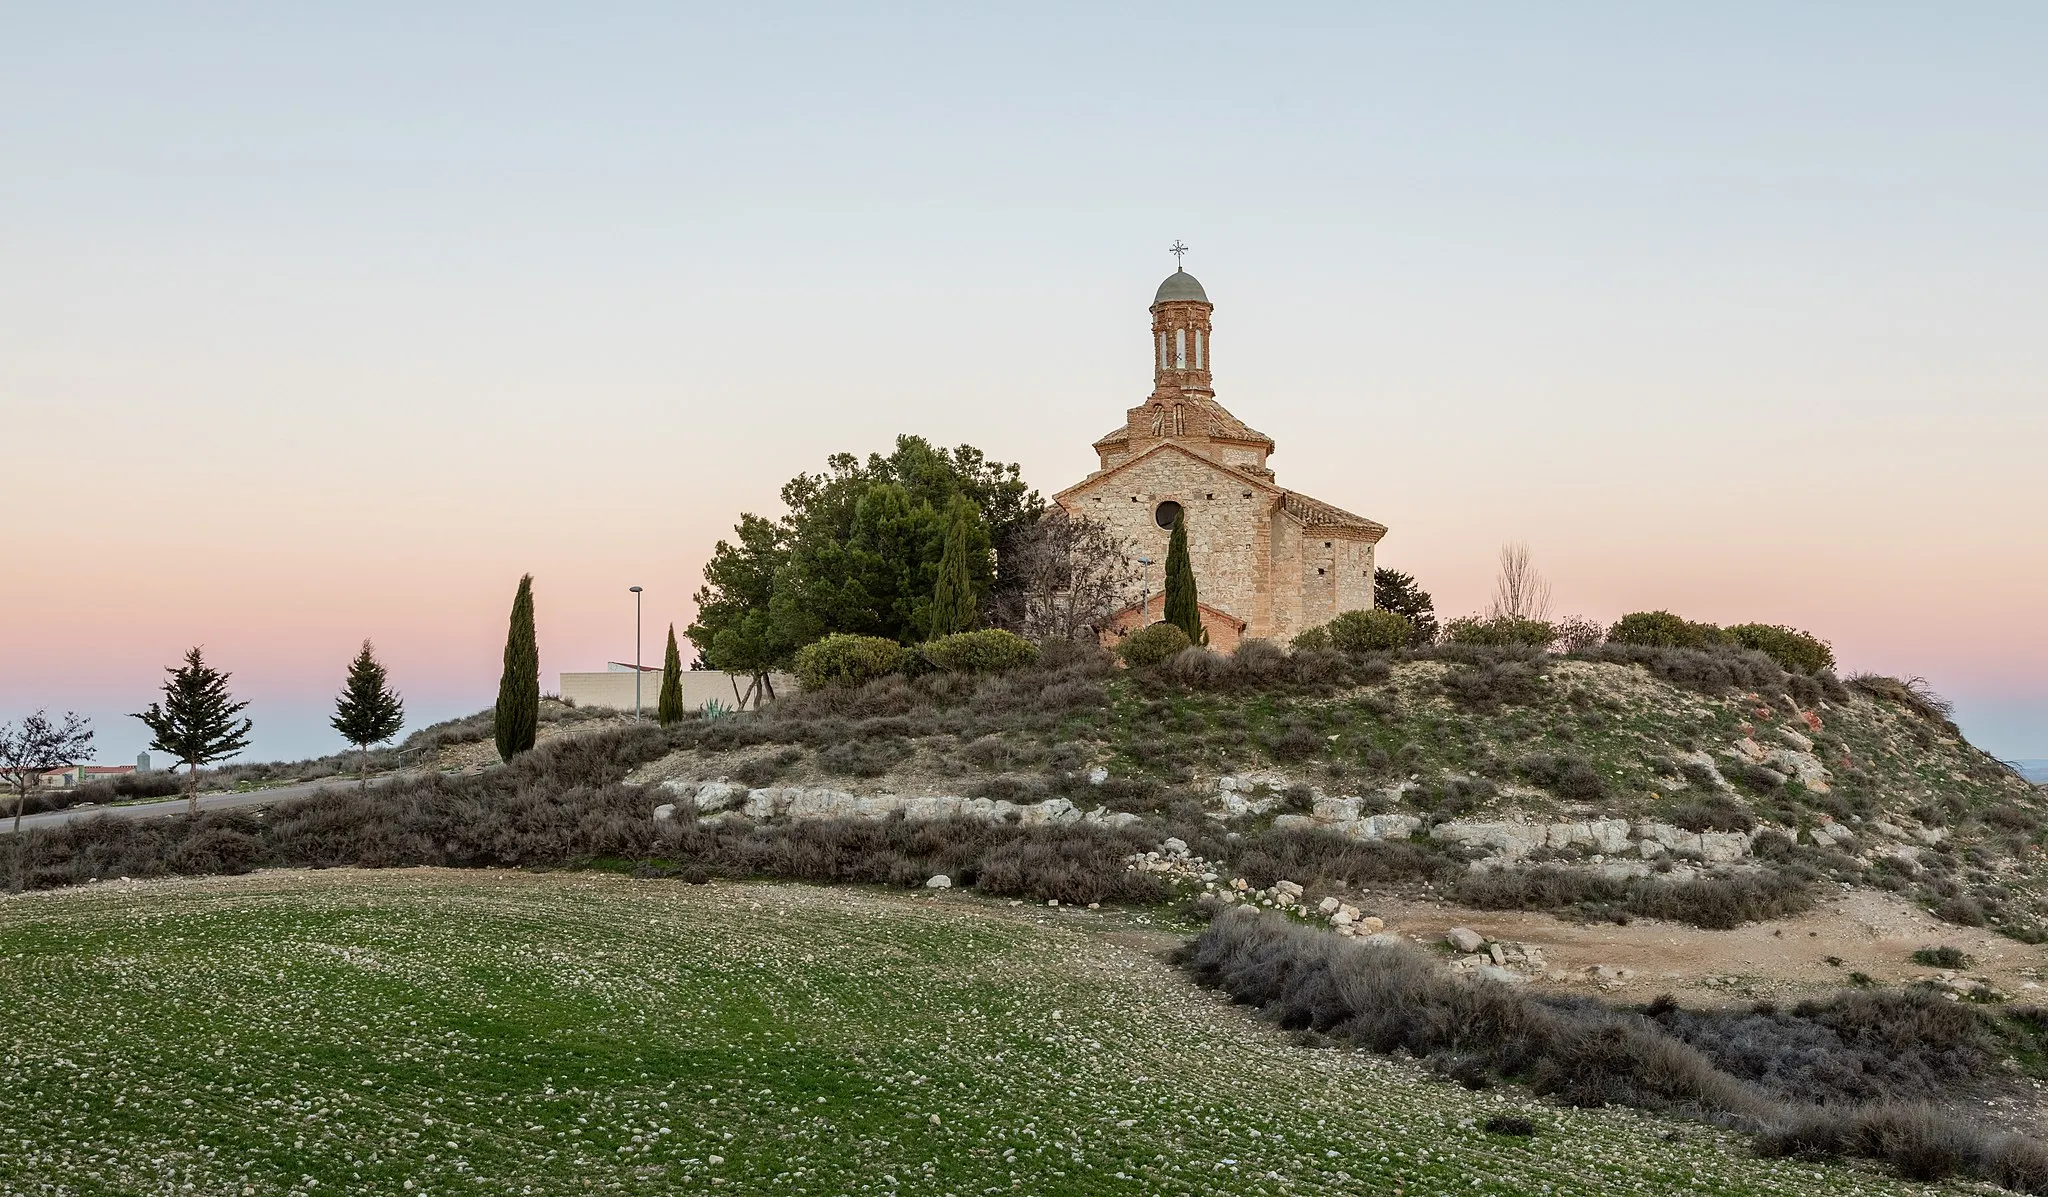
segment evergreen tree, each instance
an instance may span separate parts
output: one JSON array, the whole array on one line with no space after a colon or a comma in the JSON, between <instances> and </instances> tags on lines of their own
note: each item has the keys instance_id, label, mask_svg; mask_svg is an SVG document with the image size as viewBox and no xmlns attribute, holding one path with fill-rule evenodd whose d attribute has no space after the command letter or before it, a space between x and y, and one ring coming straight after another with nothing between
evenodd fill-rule
<instances>
[{"instance_id":1,"label":"evergreen tree","mask_svg":"<svg viewBox=\"0 0 2048 1197\"><path fill-rule=\"evenodd\" d=\"M171 676L163 685L163 702L152 702L145 711L133 714L153 733L149 749L164 752L175 761L189 766L189 813L197 815L197 770L200 766L233 757L247 748L254 721L237 717L249 704L235 701L226 685L231 675L214 669L203 662L201 647L194 647L186 654L184 667L166 667Z\"/></svg>"},{"instance_id":2,"label":"evergreen tree","mask_svg":"<svg viewBox=\"0 0 2048 1197\"><path fill-rule=\"evenodd\" d=\"M948 523L935 586L929 625L930 639L972 629L976 614L976 598L969 563L970 546L977 514L970 503L956 499Z\"/></svg>"},{"instance_id":3,"label":"evergreen tree","mask_svg":"<svg viewBox=\"0 0 2048 1197\"><path fill-rule=\"evenodd\" d=\"M494 713L494 738L501 759L509 762L517 754L531 749L536 741L539 710L539 667L532 593L532 575L526 574L520 580L511 613L498 698Z\"/></svg>"},{"instance_id":4,"label":"evergreen tree","mask_svg":"<svg viewBox=\"0 0 2048 1197\"><path fill-rule=\"evenodd\" d=\"M1183 512L1175 515L1165 569L1164 622L1180 627L1193 645L1205 645L1207 641L1206 629L1202 627L1198 603L1196 582L1189 553Z\"/></svg>"},{"instance_id":5,"label":"evergreen tree","mask_svg":"<svg viewBox=\"0 0 2048 1197\"><path fill-rule=\"evenodd\" d=\"M371 640L365 639L358 655L351 663L344 688L336 701L336 712L330 725L359 751L359 778L366 779L368 747L389 740L404 726L403 699L389 688L387 670L375 659Z\"/></svg>"},{"instance_id":6,"label":"evergreen tree","mask_svg":"<svg viewBox=\"0 0 2048 1197\"><path fill-rule=\"evenodd\" d=\"M682 670L675 630L672 623L669 628L662 677L658 693L657 714L659 724L665 727L682 719L686 716L681 681Z\"/></svg>"},{"instance_id":7,"label":"evergreen tree","mask_svg":"<svg viewBox=\"0 0 2048 1197\"><path fill-rule=\"evenodd\" d=\"M1379 567L1374 573L1374 606L1401 615L1409 620L1412 629L1410 643L1419 646L1434 643L1439 631L1431 594L1421 590L1414 576L1402 572Z\"/></svg>"}]
</instances>

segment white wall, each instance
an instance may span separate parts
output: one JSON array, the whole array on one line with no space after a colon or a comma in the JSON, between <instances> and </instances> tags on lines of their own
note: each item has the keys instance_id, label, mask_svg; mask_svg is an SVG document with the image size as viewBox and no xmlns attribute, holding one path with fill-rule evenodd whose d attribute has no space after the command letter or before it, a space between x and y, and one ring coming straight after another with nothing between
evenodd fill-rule
<instances>
[{"instance_id":1,"label":"white wall","mask_svg":"<svg viewBox=\"0 0 2048 1197\"><path fill-rule=\"evenodd\" d=\"M560 696L580 707L602 707L631 711L634 706L634 673L630 671L560 673ZM747 694L751 678L715 671L684 670L681 674L684 704L688 710L701 709L707 700L716 699L729 708L737 708L739 697ZM641 710L650 714L656 710L661 679L660 672L641 673ZM799 687L795 677L785 674L773 674L770 679L777 696L795 693Z\"/></svg>"}]
</instances>

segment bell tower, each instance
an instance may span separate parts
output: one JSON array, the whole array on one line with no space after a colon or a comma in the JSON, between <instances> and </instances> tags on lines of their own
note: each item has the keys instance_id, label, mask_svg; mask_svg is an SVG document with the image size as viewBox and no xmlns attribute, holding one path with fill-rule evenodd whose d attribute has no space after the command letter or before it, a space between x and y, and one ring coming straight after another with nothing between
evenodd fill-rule
<instances>
[{"instance_id":1,"label":"bell tower","mask_svg":"<svg viewBox=\"0 0 2048 1197\"><path fill-rule=\"evenodd\" d=\"M1155 377L1154 398L1168 398L1192 391L1213 399L1210 363L1211 316L1214 309L1199 281L1178 267L1158 288L1151 308ZM1174 248L1177 257L1187 249L1176 241Z\"/></svg>"}]
</instances>

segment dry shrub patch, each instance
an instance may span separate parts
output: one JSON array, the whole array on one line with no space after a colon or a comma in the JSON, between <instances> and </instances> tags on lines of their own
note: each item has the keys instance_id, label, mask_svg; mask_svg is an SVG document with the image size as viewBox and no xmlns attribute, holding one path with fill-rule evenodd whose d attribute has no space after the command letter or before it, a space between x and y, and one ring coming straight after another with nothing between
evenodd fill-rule
<instances>
[{"instance_id":1,"label":"dry shrub patch","mask_svg":"<svg viewBox=\"0 0 2048 1197\"><path fill-rule=\"evenodd\" d=\"M1585 998L1539 997L1507 985L1454 978L1416 948L1351 942L1269 912L1228 910L1180 954L1181 963L1196 979L1260 1009L1268 1020L1319 1041L1414 1056L1470 1088L1511 1080L1571 1106L1627 1105L1676 1111L1755 1131L1760 1155L1813 1157L1858 1156L1883 1160L1908 1180L1977 1177L2024 1192L2048 1192L2048 1151L2031 1139L1987 1133L1969 1119L1918 1104L1855 1104L1875 1093L1919 1090L1956 1072L1978 1076L1989 1063L1979 1036L1958 1019L1971 1013L1927 1010L1910 999L1870 1006L1859 993L1785 1015L1755 1014L1763 1030L1753 1042L1737 1046L1729 1040L1759 1027L1716 1024L1713 1015L1687 1016L1666 1001L1637 1014ZM1890 1037L1926 1035L1931 1047L1900 1060L1883 1059Z\"/></svg>"}]
</instances>

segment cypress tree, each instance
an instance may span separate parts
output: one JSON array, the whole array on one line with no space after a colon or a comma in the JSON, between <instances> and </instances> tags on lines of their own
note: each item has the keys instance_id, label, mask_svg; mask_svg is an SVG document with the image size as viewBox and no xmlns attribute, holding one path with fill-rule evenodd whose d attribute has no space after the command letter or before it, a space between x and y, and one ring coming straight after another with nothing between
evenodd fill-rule
<instances>
[{"instance_id":1,"label":"cypress tree","mask_svg":"<svg viewBox=\"0 0 2048 1197\"><path fill-rule=\"evenodd\" d=\"M496 747L502 759L509 762L516 754L532 749L536 739L539 709L539 675L532 592L532 577L529 573L520 580L511 613L499 693L494 713L494 732Z\"/></svg>"},{"instance_id":2,"label":"cypress tree","mask_svg":"<svg viewBox=\"0 0 2048 1197\"><path fill-rule=\"evenodd\" d=\"M1175 515L1165 570L1164 622L1177 626L1188 636L1190 644L1203 645L1207 643L1206 630L1202 627L1198 604L1196 582L1189 555L1184 512Z\"/></svg>"},{"instance_id":3,"label":"cypress tree","mask_svg":"<svg viewBox=\"0 0 2048 1197\"><path fill-rule=\"evenodd\" d=\"M972 629L976 612L976 603L969 566L968 542L971 535L972 508L955 503L946 532L935 588L928 635L931 639Z\"/></svg>"},{"instance_id":4,"label":"cypress tree","mask_svg":"<svg viewBox=\"0 0 2048 1197\"><path fill-rule=\"evenodd\" d=\"M402 698L388 687L388 672L375 658L371 641L366 639L349 668L346 683L336 702L336 713L330 722L334 729L359 750L359 778L366 778L367 752L370 745L392 739L402 727L404 719Z\"/></svg>"},{"instance_id":5,"label":"cypress tree","mask_svg":"<svg viewBox=\"0 0 2048 1197\"><path fill-rule=\"evenodd\" d=\"M684 718L685 714L681 680L681 666L675 630L672 623L669 628L662 677L658 694L657 715L660 726L667 726Z\"/></svg>"},{"instance_id":6,"label":"cypress tree","mask_svg":"<svg viewBox=\"0 0 2048 1197\"><path fill-rule=\"evenodd\" d=\"M164 699L133 716L144 722L153 735L149 748L169 754L175 761L189 765L189 813L197 815L197 767L237 755L247 748L253 723L248 718L236 718L249 704L235 701L226 684L231 675L204 664L200 648L195 647L186 654L184 667L166 668L171 677L163 684Z\"/></svg>"}]
</instances>

